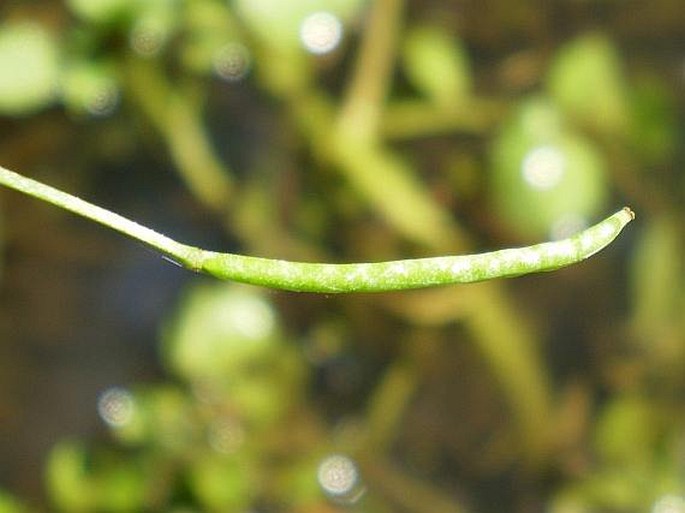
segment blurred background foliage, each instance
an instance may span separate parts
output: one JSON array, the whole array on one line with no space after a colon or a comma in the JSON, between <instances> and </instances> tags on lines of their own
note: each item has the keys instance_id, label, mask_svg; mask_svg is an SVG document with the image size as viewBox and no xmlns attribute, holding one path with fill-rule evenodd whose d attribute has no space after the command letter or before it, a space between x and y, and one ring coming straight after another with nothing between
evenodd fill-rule
<instances>
[{"instance_id":1,"label":"blurred background foliage","mask_svg":"<svg viewBox=\"0 0 685 513\"><path fill-rule=\"evenodd\" d=\"M584 264L550 275L405 293L331 297L260 290L194 276L99 228L23 197L3 191L2 270L0 297L0 512L258 511L489 512L685 512L685 329L683 187L685 80L685 12L681 0L579 1L233 0L13 0L0 3L0 144L2 164L98 202L181 240L214 249L298 260L365 261L479 251L565 236L628 204L636 210L639 220L607 251Z\"/></svg>"}]
</instances>

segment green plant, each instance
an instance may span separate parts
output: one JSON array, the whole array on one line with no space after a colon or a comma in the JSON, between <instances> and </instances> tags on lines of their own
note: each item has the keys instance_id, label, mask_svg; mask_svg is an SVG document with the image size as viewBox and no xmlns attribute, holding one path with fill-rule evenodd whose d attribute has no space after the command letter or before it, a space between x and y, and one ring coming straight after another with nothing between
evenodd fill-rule
<instances>
[{"instance_id":1,"label":"green plant","mask_svg":"<svg viewBox=\"0 0 685 513\"><path fill-rule=\"evenodd\" d=\"M381 262L405 255L413 260L389 264L392 272L448 261L450 271L503 273L502 259L482 251L570 237L619 203L635 206L641 221L601 258L555 275L385 294L290 294L193 275L156 261L134 244L109 244L108 235L7 193L3 197L0 315L0 512L240 511L313 512L339 508L372 512L645 511L682 507L683 481L685 350L682 182L680 57L676 49L682 8L671 0L622 5L598 1L560 2L541 10L538 2L407 2L400 0L76 0L38 3L18 0L0 6L0 100L2 165L115 209L192 245L289 260L275 267L287 270L296 262ZM191 269L210 264L224 278L235 279L236 263L268 281L275 262L190 248L96 206L87 209L189 259ZM631 216L623 210L591 230L561 242L494 253L537 268L550 248L565 252L575 241L585 255L611 238ZM316 478L337 454L355 464L364 494L354 506ZM295 265L309 287L321 287L321 270L335 278L366 267ZM342 36L327 54L305 45L301 35L318 19L315 45ZM126 314L148 329L130 338ZM160 326L159 360L148 351ZM98 414L109 436L93 435Z\"/></svg>"}]
</instances>

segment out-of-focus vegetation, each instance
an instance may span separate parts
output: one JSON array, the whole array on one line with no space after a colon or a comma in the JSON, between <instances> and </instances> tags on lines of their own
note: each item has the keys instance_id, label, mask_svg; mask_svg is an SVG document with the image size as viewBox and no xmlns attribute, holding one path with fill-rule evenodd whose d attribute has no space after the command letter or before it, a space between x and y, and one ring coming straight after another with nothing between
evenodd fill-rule
<instances>
[{"instance_id":1,"label":"out-of-focus vegetation","mask_svg":"<svg viewBox=\"0 0 685 513\"><path fill-rule=\"evenodd\" d=\"M65 2L6 2L0 5L0 152L4 165L97 200L187 242L261 256L324 261L368 261L492 249L566 235L628 203L637 211L637 221L611 250L571 270L517 280L395 294L330 297L270 292L177 273L168 279L186 279L172 309L154 310L164 277L133 270L136 286L118 286L135 263L112 250L129 242L95 237L67 216L4 193L4 260L0 309L0 452L0 513L49 510L66 512L189 511L595 512L685 511L685 301L683 267L683 112L685 92L685 10L679 0L636 1L478 2L362 0L72 0ZM120 367L93 358L76 361L70 341L81 332L128 347L116 310L146 315L158 326L158 367L132 358ZM26 468L12 445L20 432L78 415L72 406L84 367L102 388L85 415L102 425L30 442L52 448L41 455L42 467ZM51 407L26 422L28 390L39 386ZM61 282L55 277L85 265L90 272ZM46 366L25 373L27 353ZM87 298L79 315L68 314L78 295ZM118 376L119 386L106 386L104 376Z\"/></svg>"}]
</instances>

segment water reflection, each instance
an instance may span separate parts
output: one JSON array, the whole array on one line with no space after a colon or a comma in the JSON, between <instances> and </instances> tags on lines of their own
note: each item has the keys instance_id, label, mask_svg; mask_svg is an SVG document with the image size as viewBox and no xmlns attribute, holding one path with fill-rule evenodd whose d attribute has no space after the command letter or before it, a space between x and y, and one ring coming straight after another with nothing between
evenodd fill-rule
<instances>
[{"instance_id":1,"label":"water reflection","mask_svg":"<svg viewBox=\"0 0 685 513\"><path fill-rule=\"evenodd\" d=\"M685 500L683 497L675 495L665 495L657 500L652 508L652 513L685 513Z\"/></svg>"},{"instance_id":2,"label":"water reflection","mask_svg":"<svg viewBox=\"0 0 685 513\"><path fill-rule=\"evenodd\" d=\"M129 423L134 413L135 407L134 399L129 391L120 387L114 387L106 390L100 395L97 405L98 412L103 421L111 427L120 427Z\"/></svg>"},{"instance_id":3,"label":"water reflection","mask_svg":"<svg viewBox=\"0 0 685 513\"><path fill-rule=\"evenodd\" d=\"M229 82L237 82L241 80L246 76L250 69L251 63L250 53L246 47L239 43L230 43L220 48L214 57L213 64L215 72L223 79Z\"/></svg>"},{"instance_id":4,"label":"water reflection","mask_svg":"<svg viewBox=\"0 0 685 513\"><path fill-rule=\"evenodd\" d=\"M331 455L323 460L319 465L317 475L319 484L327 495L337 502L349 504L355 503L363 495L364 491L356 464L349 457L342 455Z\"/></svg>"},{"instance_id":5,"label":"water reflection","mask_svg":"<svg viewBox=\"0 0 685 513\"><path fill-rule=\"evenodd\" d=\"M234 419L226 418L218 419L209 426L208 441L211 447L217 452L225 454L231 454L236 452L244 442L245 438L245 433L241 424Z\"/></svg>"},{"instance_id":6,"label":"water reflection","mask_svg":"<svg viewBox=\"0 0 685 513\"><path fill-rule=\"evenodd\" d=\"M533 149L526 155L523 161L521 170L526 183L535 189L544 190L548 190L554 188L562 181L566 167L566 160L565 156L561 150L553 146L541 146Z\"/></svg>"},{"instance_id":7,"label":"water reflection","mask_svg":"<svg viewBox=\"0 0 685 513\"><path fill-rule=\"evenodd\" d=\"M332 14L327 12L317 12L305 18L302 23L300 29L300 36L302 43L306 50L314 54L325 54L330 52L337 48L342 38L343 32L343 28L342 24L338 18Z\"/></svg>"}]
</instances>

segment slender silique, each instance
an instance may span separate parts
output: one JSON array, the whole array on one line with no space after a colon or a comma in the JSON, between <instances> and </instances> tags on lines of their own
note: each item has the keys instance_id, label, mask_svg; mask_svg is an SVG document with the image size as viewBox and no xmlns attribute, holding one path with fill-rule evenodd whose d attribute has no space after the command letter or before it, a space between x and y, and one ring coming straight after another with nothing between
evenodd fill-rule
<instances>
[{"instance_id":1,"label":"slender silique","mask_svg":"<svg viewBox=\"0 0 685 513\"><path fill-rule=\"evenodd\" d=\"M0 167L0 184L27 194L92 220L149 245L184 267L222 279L286 290L323 293L376 292L392 291L461 283L467 283L554 270L582 261L609 245L636 215L627 206L599 223L567 239L514 249L508 249L473 255L449 256L370 263L336 264L294 262L209 251L180 243L119 215L49 186Z\"/></svg>"}]
</instances>

